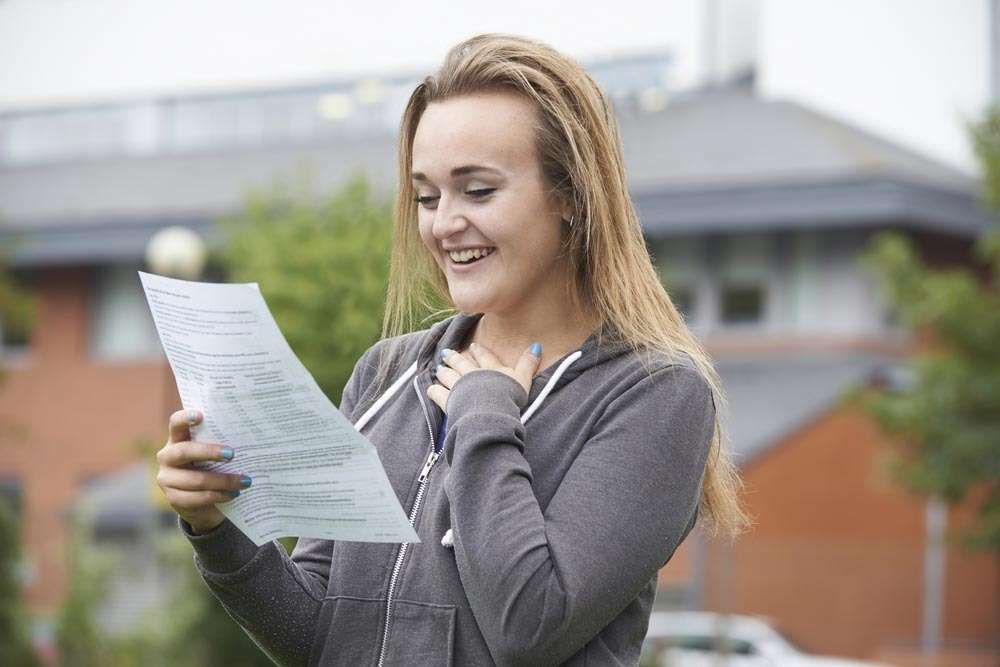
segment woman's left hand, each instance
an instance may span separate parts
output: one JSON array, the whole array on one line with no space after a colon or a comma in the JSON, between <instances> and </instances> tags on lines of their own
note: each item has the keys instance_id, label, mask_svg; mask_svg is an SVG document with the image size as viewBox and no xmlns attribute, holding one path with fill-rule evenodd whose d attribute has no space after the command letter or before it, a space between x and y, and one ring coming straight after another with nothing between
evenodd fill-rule
<instances>
[{"instance_id":1,"label":"woman's left hand","mask_svg":"<svg viewBox=\"0 0 1000 667\"><path fill-rule=\"evenodd\" d=\"M436 381L427 389L427 396L445 411L451 389L461 376L479 370L495 370L505 373L519 382L526 392L530 392L531 381L539 366L541 354L541 345L536 343L524 351L513 368L504 366L492 352L481 345L472 342L468 351L461 353L445 349L443 359L436 372Z\"/></svg>"}]
</instances>

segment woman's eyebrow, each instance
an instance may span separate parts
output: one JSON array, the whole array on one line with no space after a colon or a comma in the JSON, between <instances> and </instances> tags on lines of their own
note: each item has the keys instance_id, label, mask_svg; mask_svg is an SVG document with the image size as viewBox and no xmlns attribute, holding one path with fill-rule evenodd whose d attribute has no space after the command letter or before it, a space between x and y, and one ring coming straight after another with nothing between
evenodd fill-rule
<instances>
[{"instance_id":1,"label":"woman's eyebrow","mask_svg":"<svg viewBox=\"0 0 1000 667\"><path fill-rule=\"evenodd\" d=\"M503 175L499 170L489 167L478 165L465 165L452 169L450 173L451 177L455 177L481 171L490 172L499 175ZM412 180L425 182L429 180L423 172L413 172L411 176Z\"/></svg>"}]
</instances>

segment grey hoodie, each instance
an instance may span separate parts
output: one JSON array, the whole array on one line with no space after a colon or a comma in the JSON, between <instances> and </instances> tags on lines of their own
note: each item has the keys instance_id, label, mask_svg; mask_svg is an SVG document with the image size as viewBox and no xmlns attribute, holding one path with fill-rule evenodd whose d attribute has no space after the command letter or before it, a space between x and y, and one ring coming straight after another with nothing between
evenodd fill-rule
<instances>
[{"instance_id":1,"label":"grey hoodie","mask_svg":"<svg viewBox=\"0 0 1000 667\"><path fill-rule=\"evenodd\" d=\"M376 447L390 481L422 542L405 545L300 539L290 557L277 541L258 547L228 520L199 536L180 518L180 526L195 549L194 561L206 584L245 631L276 663L291 665L636 665L655 594L657 574L693 526L716 411L709 387L685 354L671 361L659 353L637 354L615 340L610 327L594 333L581 348L536 375L527 394L516 380L496 370L482 370L463 375L452 388L447 407L450 425L440 458L432 454L443 413L426 396L442 348L460 349L480 315L459 314L426 330L379 342L361 357L343 393L340 411L355 424ZM378 360L392 342L400 344L389 377L401 379L377 406L374 379Z\"/></svg>"}]
</instances>

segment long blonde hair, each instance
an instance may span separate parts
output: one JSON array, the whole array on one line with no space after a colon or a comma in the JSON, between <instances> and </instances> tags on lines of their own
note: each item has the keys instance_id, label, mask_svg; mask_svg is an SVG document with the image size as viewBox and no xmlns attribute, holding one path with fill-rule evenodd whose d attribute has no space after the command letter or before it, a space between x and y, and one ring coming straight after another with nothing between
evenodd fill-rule
<instances>
[{"instance_id":1,"label":"long blonde hair","mask_svg":"<svg viewBox=\"0 0 1000 667\"><path fill-rule=\"evenodd\" d=\"M395 212L395 228L382 337L392 338L419 328L428 320L453 311L446 279L423 244L418 232L416 195L411 182L412 144L419 120L429 103L454 97L493 90L515 91L536 104L541 122L536 134L537 150L548 185L575 208L575 223L569 230L564 250L572 257L567 297L584 312L595 312L601 322L610 322L625 343L636 351L656 349L670 356L680 351L688 354L713 391L716 408L715 425L699 503L699 521L710 534L736 537L751 524L737 497L743 485L730 455L722 417L727 407L719 378L707 353L689 330L665 290L653 266L627 187L617 120L605 94L581 66L544 43L513 35L493 33L476 35L451 48L436 75L426 77L413 91L401 120L398 157L399 189ZM379 377L384 381L391 353L381 357Z\"/></svg>"}]
</instances>

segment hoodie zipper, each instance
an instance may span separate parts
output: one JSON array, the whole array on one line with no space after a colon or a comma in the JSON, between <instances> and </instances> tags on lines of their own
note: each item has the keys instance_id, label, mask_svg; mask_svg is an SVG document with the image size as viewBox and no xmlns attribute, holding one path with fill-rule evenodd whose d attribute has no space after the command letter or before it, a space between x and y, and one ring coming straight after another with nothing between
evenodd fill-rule
<instances>
[{"instance_id":1,"label":"hoodie zipper","mask_svg":"<svg viewBox=\"0 0 1000 667\"><path fill-rule=\"evenodd\" d=\"M441 452L436 452L433 430L428 412L417 385L417 377L414 377L412 384L423 410L430 438L430 452L427 458L418 478L418 490L408 517L410 525L415 527L415 520L426 489L428 477ZM392 598L409 544L402 542L391 574L386 603L386 612L378 663L378 667L382 667L384 663L391 617Z\"/></svg>"}]
</instances>

